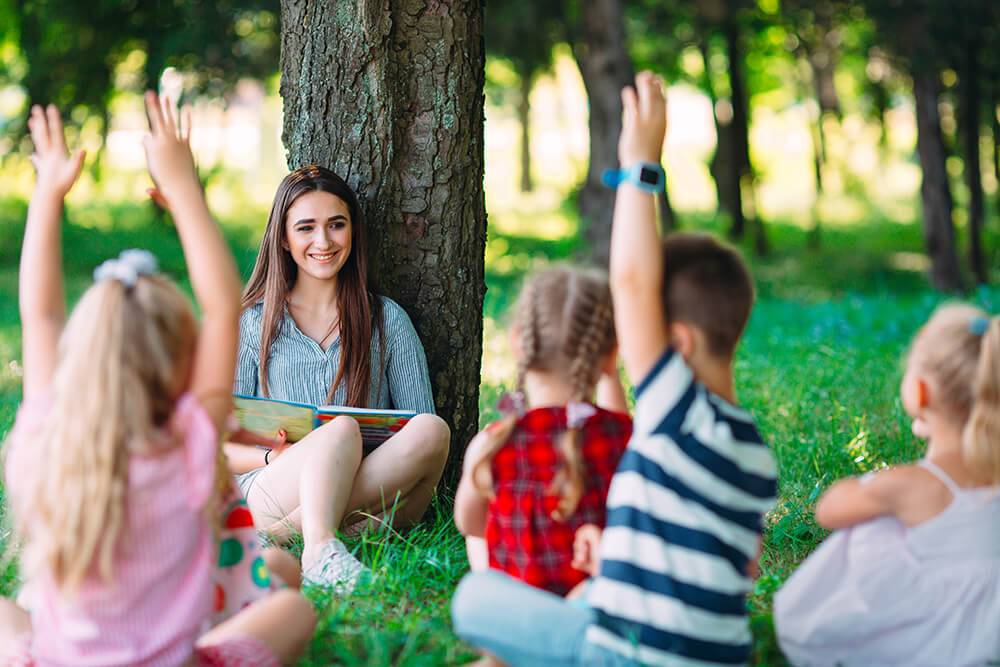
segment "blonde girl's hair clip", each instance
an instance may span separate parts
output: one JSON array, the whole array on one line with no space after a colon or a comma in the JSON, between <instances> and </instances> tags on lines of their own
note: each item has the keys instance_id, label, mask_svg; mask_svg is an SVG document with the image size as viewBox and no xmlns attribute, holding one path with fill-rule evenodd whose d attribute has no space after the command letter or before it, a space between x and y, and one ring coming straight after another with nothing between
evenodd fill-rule
<instances>
[{"instance_id":1,"label":"blonde girl's hair clip","mask_svg":"<svg viewBox=\"0 0 1000 667\"><path fill-rule=\"evenodd\" d=\"M149 251L138 249L124 250L117 258L106 260L94 270L93 278L95 282L110 280L117 280L128 288L132 288L140 276L156 274L158 268L156 259Z\"/></svg>"},{"instance_id":2,"label":"blonde girl's hair clip","mask_svg":"<svg viewBox=\"0 0 1000 667\"><path fill-rule=\"evenodd\" d=\"M990 318L979 316L971 319L969 323L969 332L977 336L983 336L989 328Z\"/></svg>"}]
</instances>

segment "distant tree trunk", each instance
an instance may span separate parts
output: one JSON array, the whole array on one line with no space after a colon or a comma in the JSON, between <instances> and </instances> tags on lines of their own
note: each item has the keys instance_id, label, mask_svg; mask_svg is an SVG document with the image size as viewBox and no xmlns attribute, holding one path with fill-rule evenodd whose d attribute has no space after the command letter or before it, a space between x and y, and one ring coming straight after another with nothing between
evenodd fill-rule
<instances>
[{"instance_id":1,"label":"distant tree trunk","mask_svg":"<svg viewBox=\"0 0 1000 667\"><path fill-rule=\"evenodd\" d=\"M520 97L518 103L518 119L521 131L520 150L520 190L525 193L533 191L533 185L531 171L530 128L530 94L532 89L533 77L531 72L520 72Z\"/></svg>"},{"instance_id":2,"label":"distant tree trunk","mask_svg":"<svg viewBox=\"0 0 1000 667\"><path fill-rule=\"evenodd\" d=\"M993 81L992 96L989 107L990 124L993 143L993 161L994 179L1000 185L1000 119L998 119L998 111L1000 111L1000 82ZM1000 217L1000 187L997 187L996 200L996 207L999 219Z\"/></svg>"},{"instance_id":3,"label":"distant tree trunk","mask_svg":"<svg viewBox=\"0 0 1000 667\"><path fill-rule=\"evenodd\" d=\"M674 210L670 199L667 181L664 179L663 187L657 196L658 204L663 230L665 232L671 231L677 229L678 224Z\"/></svg>"},{"instance_id":4,"label":"distant tree trunk","mask_svg":"<svg viewBox=\"0 0 1000 667\"><path fill-rule=\"evenodd\" d=\"M921 191L923 210L923 223L926 247L931 261L930 281L939 290L953 292L961 289L962 283L955 245L955 232L952 216L953 205L945 163L946 154L941 131L938 107L938 84L937 73L932 67L913 73L913 84L917 123L917 148L922 171Z\"/></svg>"},{"instance_id":5,"label":"distant tree trunk","mask_svg":"<svg viewBox=\"0 0 1000 667\"><path fill-rule=\"evenodd\" d=\"M959 107L960 118L959 127L963 149L964 174L970 197L968 210L969 256L970 269L977 284L986 284L987 276L982 247L982 230L984 222L984 195L981 175L979 139L980 135L980 108L982 104L982 97L980 85L980 44L977 34L964 45L965 61L961 79Z\"/></svg>"},{"instance_id":6,"label":"distant tree trunk","mask_svg":"<svg viewBox=\"0 0 1000 667\"><path fill-rule=\"evenodd\" d=\"M634 83L634 70L626 49L622 0L588 0L580 3L581 25L579 39L574 40L573 51L587 91L589 106L590 159L586 181L579 195L579 207L586 238L589 244L591 261L600 266L607 266L609 258L611 220L614 202L614 192L602 185L601 175L604 170L618 167L617 149L622 113L620 92L623 87Z\"/></svg>"},{"instance_id":7,"label":"distant tree trunk","mask_svg":"<svg viewBox=\"0 0 1000 667\"><path fill-rule=\"evenodd\" d=\"M437 410L452 428L450 477L453 481L465 446L478 429L478 389L480 381L486 221L483 188L483 117L484 52L482 34L482 3L474 0L341 0L329 6L305 0L282 0L281 94L284 102L283 138L291 168L311 163L325 164L346 179L360 196L368 227L374 276L380 290L400 303L411 316L427 353Z\"/></svg>"},{"instance_id":8,"label":"distant tree trunk","mask_svg":"<svg viewBox=\"0 0 1000 667\"><path fill-rule=\"evenodd\" d=\"M730 167L735 170L736 181L753 199L755 187L754 177L749 152L749 102L742 69L743 57L740 41L740 30L735 16L730 12L722 26L726 44L733 116L732 123L735 162ZM755 207L754 214L750 222L754 236L754 247L759 255L767 252L767 242L764 228ZM742 210L738 226L736 218L731 232L734 238L742 238L744 231Z\"/></svg>"},{"instance_id":9,"label":"distant tree trunk","mask_svg":"<svg viewBox=\"0 0 1000 667\"><path fill-rule=\"evenodd\" d=\"M710 54L707 39L702 39L699 43L704 65L704 87L709 96L712 107L713 121L716 132L717 144L709 166L716 190L718 208L729 215L732 228L743 229L745 225L738 169L731 167L736 162L732 115L730 111L728 118L720 117L719 98L715 90L710 71Z\"/></svg>"}]
</instances>

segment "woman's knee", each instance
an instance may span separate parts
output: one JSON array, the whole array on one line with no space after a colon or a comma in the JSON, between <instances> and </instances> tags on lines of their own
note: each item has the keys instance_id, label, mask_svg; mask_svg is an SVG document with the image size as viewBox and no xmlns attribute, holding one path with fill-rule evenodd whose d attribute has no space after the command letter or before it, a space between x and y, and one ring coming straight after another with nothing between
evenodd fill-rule
<instances>
[{"instance_id":1,"label":"woman's knee","mask_svg":"<svg viewBox=\"0 0 1000 667\"><path fill-rule=\"evenodd\" d=\"M410 453L415 459L425 461L431 464L443 466L448 456L450 445L450 430L446 422L436 415L426 413L417 415L411 419L406 428L411 432L413 437L408 441L411 449Z\"/></svg>"},{"instance_id":2,"label":"woman's knee","mask_svg":"<svg viewBox=\"0 0 1000 667\"><path fill-rule=\"evenodd\" d=\"M362 451L362 440L359 423L354 419L346 416L338 416L313 432L318 436L315 440L318 447L331 448L341 453L346 453L357 457L360 462Z\"/></svg>"}]
</instances>

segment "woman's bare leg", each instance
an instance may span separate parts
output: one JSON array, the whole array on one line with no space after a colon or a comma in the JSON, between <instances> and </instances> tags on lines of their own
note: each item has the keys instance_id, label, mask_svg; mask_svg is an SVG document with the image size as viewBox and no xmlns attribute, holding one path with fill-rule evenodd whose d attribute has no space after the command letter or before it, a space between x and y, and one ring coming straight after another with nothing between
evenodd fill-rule
<instances>
[{"instance_id":1,"label":"woman's bare leg","mask_svg":"<svg viewBox=\"0 0 1000 667\"><path fill-rule=\"evenodd\" d=\"M436 415L422 414L412 418L405 427L364 459L359 470L347 505L349 513L344 524L354 530L362 528L370 517L391 517L395 526L406 527L419 520L430 503L443 472L449 451L450 432L446 423Z\"/></svg>"},{"instance_id":2,"label":"woman's bare leg","mask_svg":"<svg viewBox=\"0 0 1000 667\"><path fill-rule=\"evenodd\" d=\"M203 647L221 644L228 640L250 636L265 644L277 657L283 665L293 665L307 647L316 625L316 615L310 603L298 592L286 588L260 600L214 628L199 639L196 645Z\"/></svg>"},{"instance_id":3,"label":"woman's bare leg","mask_svg":"<svg viewBox=\"0 0 1000 667\"><path fill-rule=\"evenodd\" d=\"M362 452L360 430L356 421L348 417L339 417L309 434L257 475L247 494L247 501L257 525L276 540L287 539L293 530L301 530L304 544L303 561L308 562L319 547L335 536L335 530L342 522L361 459Z\"/></svg>"}]
</instances>

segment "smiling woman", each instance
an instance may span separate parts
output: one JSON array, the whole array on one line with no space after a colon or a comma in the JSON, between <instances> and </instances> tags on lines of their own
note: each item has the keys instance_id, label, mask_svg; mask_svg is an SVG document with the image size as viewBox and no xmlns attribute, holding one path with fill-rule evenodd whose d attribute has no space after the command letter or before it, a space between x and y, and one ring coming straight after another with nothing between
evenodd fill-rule
<instances>
[{"instance_id":1,"label":"smiling woman","mask_svg":"<svg viewBox=\"0 0 1000 667\"><path fill-rule=\"evenodd\" d=\"M337 528L374 516L387 515L398 525L417 521L430 502L448 455L449 431L444 421L436 417L424 350L408 316L396 302L376 294L368 278L365 225L355 194L340 177L323 167L307 166L290 173L279 186L251 278L244 292L235 392L306 403L410 410L421 414L362 461L359 426L343 416L316 430L289 449L280 441L268 452L232 442L226 450L257 524L280 541L301 529L304 544L302 561L305 578L350 588L364 569L335 537Z\"/></svg>"}]
</instances>

